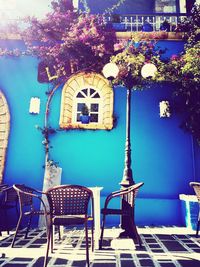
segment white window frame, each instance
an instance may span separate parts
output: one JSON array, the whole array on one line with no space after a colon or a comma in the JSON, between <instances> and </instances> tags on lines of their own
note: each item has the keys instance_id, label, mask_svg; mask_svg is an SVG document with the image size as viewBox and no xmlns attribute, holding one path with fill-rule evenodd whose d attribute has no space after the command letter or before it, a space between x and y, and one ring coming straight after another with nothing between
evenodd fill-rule
<instances>
[{"instance_id":1,"label":"white window frame","mask_svg":"<svg viewBox=\"0 0 200 267\"><path fill-rule=\"evenodd\" d=\"M91 98L93 97L88 95L84 98L80 98L76 96L75 97L73 102L73 106L72 113L73 114L72 121L74 123L80 123L80 121L77 121L77 113L78 113L77 109L77 105L80 103L86 104L89 109L90 112L88 113L91 113L90 108L92 103L93 104L97 104L99 105L98 110L98 112L92 112L94 114L98 114L98 122L96 122L102 124L102 104L101 95L96 88L94 88L90 86L91 87L81 89L81 90L77 92L77 94L83 90L86 89L91 89L95 90L95 94L97 93L99 94L99 98ZM95 122L89 122L92 123L97 123Z\"/></svg>"},{"instance_id":2,"label":"white window frame","mask_svg":"<svg viewBox=\"0 0 200 267\"><path fill-rule=\"evenodd\" d=\"M82 72L71 76L70 78L63 87L62 92L61 105L60 116L60 120L59 125L61 129L100 129L111 130L113 127L113 90L108 80L101 75L93 72L87 73ZM91 122L87 124L82 123L77 121L77 103L81 103L80 98L77 98L77 94L82 90L89 88L94 89L99 94L100 98L92 98L84 99L83 102L88 101L88 103L95 103L99 102L99 109L98 116L99 114L98 122Z\"/></svg>"}]
</instances>

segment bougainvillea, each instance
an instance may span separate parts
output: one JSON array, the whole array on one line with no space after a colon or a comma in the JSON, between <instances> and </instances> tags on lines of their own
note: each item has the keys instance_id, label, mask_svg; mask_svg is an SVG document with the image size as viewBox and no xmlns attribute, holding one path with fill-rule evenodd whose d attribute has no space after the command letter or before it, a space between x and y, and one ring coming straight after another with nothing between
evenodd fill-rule
<instances>
[{"instance_id":1,"label":"bougainvillea","mask_svg":"<svg viewBox=\"0 0 200 267\"><path fill-rule=\"evenodd\" d=\"M192 134L200 145L200 92L200 42L198 41L193 47L187 48L184 55L180 57L175 58L171 58L171 59L167 66L169 79L175 81L176 85L174 93L175 105L175 112L182 114L182 120L181 127L188 132Z\"/></svg>"},{"instance_id":2,"label":"bougainvillea","mask_svg":"<svg viewBox=\"0 0 200 267\"><path fill-rule=\"evenodd\" d=\"M140 40L134 36L130 41L129 39L126 43L124 42L120 47L120 44L114 46L118 49L123 48L118 51L115 55L111 57L111 61L117 64L119 68L119 73L117 77L113 82L119 84L123 85L129 72L131 72L131 75L137 88L140 88L151 81L161 81L165 80L162 70L163 68L164 62L162 62L160 58L162 53L165 52L157 47L156 49L156 40ZM147 63L152 63L156 65L158 70L155 76L150 80L146 80L142 78L141 71L142 67Z\"/></svg>"},{"instance_id":3,"label":"bougainvillea","mask_svg":"<svg viewBox=\"0 0 200 267\"><path fill-rule=\"evenodd\" d=\"M200 5L196 4L192 10L190 16L184 19L179 26L177 30L185 32L185 36L187 41L185 45L185 53L178 57L172 57L170 61L167 65L168 71L168 79L174 80L177 84L174 91L175 107L175 112L182 114L182 120L181 127L186 131L191 133L200 145L200 83L200 40L199 42L200 34Z\"/></svg>"},{"instance_id":4,"label":"bougainvillea","mask_svg":"<svg viewBox=\"0 0 200 267\"><path fill-rule=\"evenodd\" d=\"M187 17L183 18L181 22L177 25L177 27L176 31L178 32L182 32L184 33L184 37L187 41L186 46L186 48L190 48L191 47L197 42L200 40L200 5L198 4L196 4L192 9L189 17Z\"/></svg>"},{"instance_id":5,"label":"bougainvillea","mask_svg":"<svg viewBox=\"0 0 200 267\"><path fill-rule=\"evenodd\" d=\"M52 2L53 11L47 14L45 19L39 20L35 18L27 18L26 22L30 23L30 27L24 31L23 36L29 50L41 60L48 69L52 72L51 75L55 75L57 77L56 82L63 82L74 72L80 70L94 70L98 72L102 69L103 64L108 61L114 50L114 44L116 40L115 35L113 30L107 28L103 17L99 15L83 14L79 14L72 9L67 9L68 0L58 0Z\"/></svg>"}]
</instances>

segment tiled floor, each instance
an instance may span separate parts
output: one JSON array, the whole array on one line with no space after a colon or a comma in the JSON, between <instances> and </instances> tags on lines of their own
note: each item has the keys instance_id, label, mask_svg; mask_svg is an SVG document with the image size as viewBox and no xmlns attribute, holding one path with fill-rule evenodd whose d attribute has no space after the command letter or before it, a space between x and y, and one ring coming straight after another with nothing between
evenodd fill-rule
<instances>
[{"instance_id":1,"label":"tiled floor","mask_svg":"<svg viewBox=\"0 0 200 267\"><path fill-rule=\"evenodd\" d=\"M167 227L155 228L146 227L138 229L143 241L143 247L135 246L131 239L116 239L119 233L119 229L106 229L105 234L103 249L90 252L91 267L144 267L175 267L200 267L200 238L195 238L193 230L189 232L187 228ZM29 238L25 239L21 235L16 244L15 248L10 247L13 235L1 237L0 246L0 266L13 267L21 266L22 267L27 266L42 267L46 248L46 235L45 230L34 229L30 233ZM86 265L85 260L85 244L83 231L75 228L70 230L65 230L62 240L55 239L55 252L50 254L48 266L72 266L81 267Z\"/></svg>"}]
</instances>

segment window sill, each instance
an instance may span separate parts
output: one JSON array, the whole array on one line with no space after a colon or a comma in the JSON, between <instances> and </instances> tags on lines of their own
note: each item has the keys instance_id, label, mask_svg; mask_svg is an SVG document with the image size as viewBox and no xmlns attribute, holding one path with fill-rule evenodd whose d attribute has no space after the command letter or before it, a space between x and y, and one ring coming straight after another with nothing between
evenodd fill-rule
<instances>
[{"instance_id":1,"label":"window sill","mask_svg":"<svg viewBox=\"0 0 200 267\"><path fill-rule=\"evenodd\" d=\"M72 124L61 124L60 127L62 129L68 130L73 129L80 129L97 130L111 130L113 128L113 124L107 124L106 126L102 124L96 123L83 124L81 123L74 123Z\"/></svg>"}]
</instances>

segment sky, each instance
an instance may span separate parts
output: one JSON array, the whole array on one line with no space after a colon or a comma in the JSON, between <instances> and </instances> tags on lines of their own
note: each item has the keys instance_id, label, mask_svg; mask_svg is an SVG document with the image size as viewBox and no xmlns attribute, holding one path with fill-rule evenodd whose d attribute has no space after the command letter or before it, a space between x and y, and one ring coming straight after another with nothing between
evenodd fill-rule
<instances>
[{"instance_id":1,"label":"sky","mask_svg":"<svg viewBox=\"0 0 200 267\"><path fill-rule=\"evenodd\" d=\"M51 10L50 6L51 0L0 0L0 20L15 19L21 18L29 15L31 16L35 16L39 18L45 17L45 14L49 12ZM73 0L74 6L76 9L78 5L78 0ZM197 3L200 3L200 0L196 0ZM184 2L186 1L181 0Z\"/></svg>"},{"instance_id":2,"label":"sky","mask_svg":"<svg viewBox=\"0 0 200 267\"><path fill-rule=\"evenodd\" d=\"M12 19L16 19L21 18L27 16L33 16L33 15L39 18L41 18L45 17L45 14L49 12L51 10L50 6L51 0L0 0L0 20ZM79 0L73 0L74 4L74 7L77 7L78 1Z\"/></svg>"},{"instance_id":3,"label":"sky","mask_svg":"<svg viewBox=\"0 0 200 267\"><path fill-rule=\"evenodd\" d=\"M50 11L50 4L51 0L0 0L0 19L2 20L11 19L16 19L24 17L29 15L33 15L41 18L42 17L49 11Z\"/></svg>"}]
</instances>

